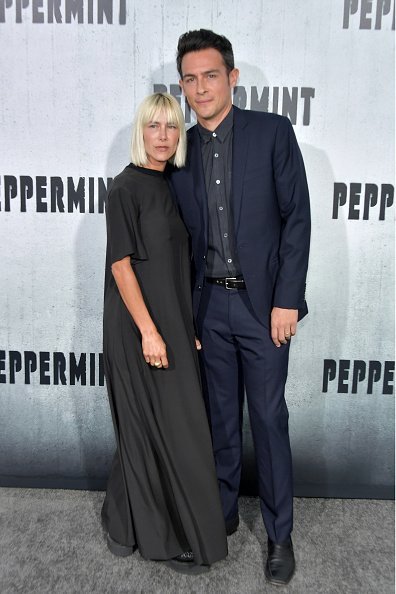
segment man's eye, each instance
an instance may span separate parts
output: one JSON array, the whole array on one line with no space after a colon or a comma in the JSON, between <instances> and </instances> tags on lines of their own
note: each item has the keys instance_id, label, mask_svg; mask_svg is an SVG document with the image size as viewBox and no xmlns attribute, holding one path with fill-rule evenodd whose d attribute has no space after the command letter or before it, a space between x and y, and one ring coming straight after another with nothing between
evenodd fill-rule
<instances>
[{"instance_id":1,"label":"man's eye","mask_svg":"<svg viewBox=\"0 0 396 594\"><path fill-rule=\"evenodd\" d=\"M191 83L195 80L191 77L190 78L186 78L185 81L187 83Z\"/></svg>"},{"instance_id":2,"label":"man's eye","mask_svg":"<svg viewBox=\"0 0 396 594\"><path fill-rule=\"evenodd\" d=\"M208 78L216 78L216 74L208 74Z\"/></svg>"}]
</instances>

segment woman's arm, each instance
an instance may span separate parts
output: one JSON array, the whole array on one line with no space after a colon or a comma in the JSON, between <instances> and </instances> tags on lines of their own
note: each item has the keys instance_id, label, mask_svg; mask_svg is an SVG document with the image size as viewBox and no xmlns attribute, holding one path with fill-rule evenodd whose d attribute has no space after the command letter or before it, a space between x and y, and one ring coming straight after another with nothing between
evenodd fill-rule
<instances>
[{"instance_id":1,"label":"woman's arm","mask_svg":"<svg viewBox=\"0 0 396 594\"><path fill-rule=\"evenodd\" d=\"M111 269L121 296L128 310L141 333L142 337L142 349L145 361L153 366L167 368L168 362L166 351L166 346L162 338L158 332L145 304L141 290L135 274L130 263L130 257L128 256L113 263ZM162 363L159 366L158 362Z\"/></svg>"}]
</instances>

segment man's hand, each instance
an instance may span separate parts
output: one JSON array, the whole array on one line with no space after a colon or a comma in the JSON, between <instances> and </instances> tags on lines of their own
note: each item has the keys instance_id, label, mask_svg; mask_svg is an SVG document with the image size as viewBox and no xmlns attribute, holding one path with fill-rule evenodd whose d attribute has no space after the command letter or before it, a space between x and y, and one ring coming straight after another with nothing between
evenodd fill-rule
<instances>
[{"instance_id":1,"label":"man's hand","mask_svg":"<svg viewBox=\"0 0 396 594\"><path fill-rule=\"evenodd\" d=\"M297 333L298 310L294 309L289 309L274 307L271 313L271 337L276 347L280 347L282 343L285 344Z\"/></svg>"}]
</instances>

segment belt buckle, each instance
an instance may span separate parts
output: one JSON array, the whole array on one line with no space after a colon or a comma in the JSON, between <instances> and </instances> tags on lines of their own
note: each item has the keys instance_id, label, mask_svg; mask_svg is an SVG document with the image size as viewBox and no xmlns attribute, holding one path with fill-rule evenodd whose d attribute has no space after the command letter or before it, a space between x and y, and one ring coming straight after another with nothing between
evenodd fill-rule
<instances>
[{"instance_id":1,"label":"belt buckle","mask_svg":"<svg viewBox=\"0 0 396 594\"><path fill-rule=\"evenodd\" d=\"M233 287L229 287L228 285L228 281L237 281L237 278L235 277L227 277L223 280L225 280L225 288L229 290L233 289Z\"/></svg>"}]
</instances>

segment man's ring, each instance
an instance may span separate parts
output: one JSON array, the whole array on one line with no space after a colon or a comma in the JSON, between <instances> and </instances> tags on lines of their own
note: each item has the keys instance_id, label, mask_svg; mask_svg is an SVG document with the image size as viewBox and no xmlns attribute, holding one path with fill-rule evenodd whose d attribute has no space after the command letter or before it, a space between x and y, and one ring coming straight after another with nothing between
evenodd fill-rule
<instances>
[{"instance_id":1,"label":"man's ring","mask_svg":"<svg viewBox=\"0 0 396 594\"><path fill-rule=\"evenodd\" d=\"M154 365L157 367L161 366L161 361L158 361L154 362Z\"/></svg>"}]
</instances>

